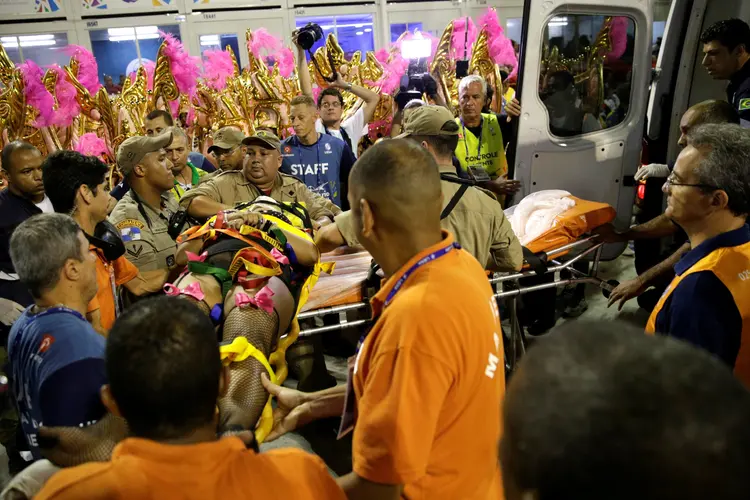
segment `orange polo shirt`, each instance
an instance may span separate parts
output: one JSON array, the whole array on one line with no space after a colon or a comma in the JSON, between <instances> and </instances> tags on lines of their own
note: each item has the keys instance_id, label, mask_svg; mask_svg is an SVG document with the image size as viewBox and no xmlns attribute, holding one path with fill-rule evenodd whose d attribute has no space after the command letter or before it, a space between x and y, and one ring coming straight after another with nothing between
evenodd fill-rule
<instances>
[{"instance_id":1,"label":"orange polo shirt","mask_svg":"<svg viewBox=\"0 0 750 500\"><path fill-rule=\"evenodd\" d=\"M454 238L444 230L443 241L415 256L387 281L372 301L376 322L363 344L355 363L353 384L357 403L357 414L353 444L353 470L361 477L380 484L404 484L403 497L411 499L502 499L502 491L497 453L501 429L501 403L504 392L504 369L502 335L496 302L482 266L464 250L455 249L421 266L406 279L388 306L384 307L386 299L404 273L423 258L452 244Z\"/></svg>"},{"instance_id":2,"label":"orange polo shirt","mask_svg":"<svg viewBox=\"0 0 750 500\"><path fill-rule=\"evenodd\" d=\"M120 286L128 282L136 277L139 269L123 256L112 262L106 260L102 250L90 244L89 250L97 254L96 269L97 283L98 289L97 294L93 300L89 303L88 312L92 312L99 309L100 313L100 322L105 331L109 331L112 327L116 318L116 307L115 302L116 298L113 292L112 282L114 281L115 286Z\"/></svg>"},{"instance_id":3,"label":"orange polo shirt","mask_svg":"<svg viewBox=\"0 0 750 500\"><path fill-rule=\"evenodd\" d=\"M227 438L216 441L191 445L167 445L139 438L127 438L114 449L111 462L87 464L62 470L50 479L35 499L71 500L76 499L129 499L236 500L248 499L345 500L345 495L328 472L322 460L316 456L294 449L278 449L258 454L249 449L237 438Z\"/></svg>"}]
</instances>

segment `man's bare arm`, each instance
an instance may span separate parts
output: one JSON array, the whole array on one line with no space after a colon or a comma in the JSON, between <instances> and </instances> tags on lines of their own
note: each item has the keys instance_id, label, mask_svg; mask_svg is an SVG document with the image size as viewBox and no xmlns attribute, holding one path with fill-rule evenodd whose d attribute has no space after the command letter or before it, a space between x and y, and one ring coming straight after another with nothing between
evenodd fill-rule
<instances>
[{"instance_id":1,"label":"man's bare arm","mask_svg":"<svg viewBox=\"0 0 750 500\"><path fill-rule=\"evenodd\" d=\"M623 232L617 232L612 224L607 224L596 228L593 232L601 237L606 243L623 242L632 240L653 239L671 235L677 232L678 227L670 218L662 214L645 223L633 227Z\"/></svg>"},{"instance_id":2,"label":"man's bare arm","mask_svg":"<svg viewBox=\"0 0 750 500\"><path fill-rule=\"evenodd\" d=\"M166 269L161 269L159 270L141 272L133 279L124 284L124 287L131 293L136 296L142 296L154 293L161 292L163 286L167 279L170 271Z\"/></svg>"},{"instance_id":3,"label":"man's bare arm","mask_svg":"<svg viewBox=\"0 0 750 500\"><path fill-rule=\"evenodd\" d=\"M331 86L350 92L364 101L365 105L363 112L364 114L364 124L368 123L373 117L379 102L380 96L376 93L363 87L356 85L347 83L339 73L336 80Z\"/></svg>"},{"instance_id":4,"label":"man's bare arm","mask_svg":"<svg viewBox=\"0 0 750 500\"><path fill-rule=\"evenodd\" d=\"M349 500L398 500L401 496L403 489L403 485L390 485L375 483L361 477L354 472L352 472L336 479L337 483L345 492Z\"/></svg>"},{"instance_id":5,"label":"man's bare arm","mask_svg":"<svg viewBox=\"0 0 750 500\"><path fill-rule=\"evenodd\" d=\"M214 216L220 211L234 208L227 205L214 201L210 197L203 195L199 195L193 199L187 211L190 216L200 219L205 219Z\"/></svg>"},{"instance_id":6,"label":"man's bare arm","mask_svg":"<svg viewBox=\"0 0 750 500\"><path fill-rule=\"evenodd\" d=\"M297 50L296 60L298 77L302 94L313 97L312 88L312 81L304 49L297 43L297 31L295 30L292 35L292 40Z\"/></svg>"},{"instance_id":7,"label":"man's bare arm","mask_svg":"<svg viewBox=\"0 0 750 500\"><path fill-rule=\"evenodd\" d=\"M336 223L334 223L323 227L318 231L315 237L315 242L321 253L324 253L332 251L341 246L345 245L347 243L339 230Z\"/></svg>"}]
</instances>

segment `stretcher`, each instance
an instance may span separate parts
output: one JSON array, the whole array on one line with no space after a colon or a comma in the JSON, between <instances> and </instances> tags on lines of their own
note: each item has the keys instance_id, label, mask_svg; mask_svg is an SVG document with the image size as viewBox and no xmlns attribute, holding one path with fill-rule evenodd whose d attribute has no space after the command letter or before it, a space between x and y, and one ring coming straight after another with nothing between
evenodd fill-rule
<instances>
[{"instance_id":1,"label":"stretcher","mask_svg":"<svg viewBox=\"0 0 750 500\"><path fill-rule=\"evenodd\" d=\"M495 273L488 277L498 299L504 299L507 317L510 321L510 332L506 333L506 363L511 370L525 350L526 342L525 334L516 316L516 298L521 295L545 289L562 287L581 283L595 285L606 292L612 291L613 285L597 277L603 244L597 236L590 234L592 230L613 220L616 214L614 209L606 204L571 197L576 204L555 217L553 226L530 242L524 248L524 269L514 273ZM336 262L332 275L321 275L305 306L297 316L301 322L322 316L339 315L339 323L303 329L298 336L304 337L347 328L364 327L369 321L369 302L363 294L363 284L369 273L372 259L366 251L350 253L330 253L323 256L322 261ZM531 286L521 286L520 279L543 274L554 274L554 281ZM587 274L571 267L582 259L591 260L590 270ZM567 271L570 277L562 278L559 271ZM514 206L506 211L506 215L511 216Z\"/></svg>"}]
</instances>

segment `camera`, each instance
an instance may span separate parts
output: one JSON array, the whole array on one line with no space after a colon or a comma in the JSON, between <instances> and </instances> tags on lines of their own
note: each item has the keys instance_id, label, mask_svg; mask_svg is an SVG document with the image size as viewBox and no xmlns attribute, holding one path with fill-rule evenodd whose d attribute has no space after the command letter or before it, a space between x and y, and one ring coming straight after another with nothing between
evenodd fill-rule
<instances>
[{"instance_id":1,"label":"camera","mask_svg":"<svg viewBox=\"0 0 750 500\"><path fill-rule=\"evenodd\" d=\"M308 23L307 25L299 29L297 36L297 41L300 47L301 47L305 50L310 50L317 41L323 38L323 30L318 24L312 23Z\"/></svg>"}]
</instances>

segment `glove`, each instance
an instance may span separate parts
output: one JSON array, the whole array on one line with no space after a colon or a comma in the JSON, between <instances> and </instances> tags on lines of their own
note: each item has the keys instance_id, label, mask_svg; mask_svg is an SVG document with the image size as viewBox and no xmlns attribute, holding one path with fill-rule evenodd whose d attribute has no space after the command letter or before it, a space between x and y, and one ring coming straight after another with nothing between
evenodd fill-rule
<instances>
[{"instance_id":1,"label":"glove","mask_svg":"<svg viewBox=\"0 0 750 500\"><path fill-rule=\"evenodd\" d=\"M638 169L634 176L636 181L644 180L651 177L664 178L668 177L670 174L670 170L668 165L662 164L657 164L653 163L642 167Z\"/></svg>"},{"instance_id":2,"label":"glove","mask_svg":"<svg viewBox=\"0 0 750 500\"><path fill-rule=\"evenodd\" d=\"M13 301L4 298L0 298L0 324L10 327L20 316L24 310L22 306Z\"/></svg>"}]
</instances>

